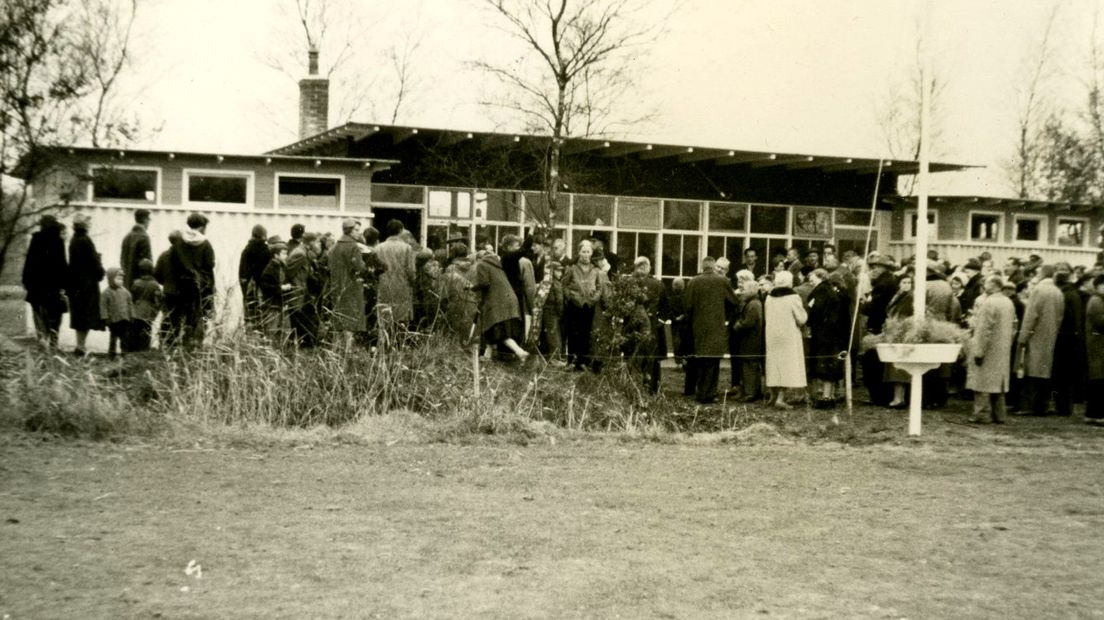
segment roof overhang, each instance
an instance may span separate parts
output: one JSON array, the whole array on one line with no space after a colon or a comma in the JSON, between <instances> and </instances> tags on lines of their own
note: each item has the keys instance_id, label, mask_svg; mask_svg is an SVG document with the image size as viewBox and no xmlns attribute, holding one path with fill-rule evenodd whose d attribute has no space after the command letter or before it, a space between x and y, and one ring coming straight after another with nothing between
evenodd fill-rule
<instances>
[{"instance_id":1,"label":"roof overhang","mask_svg":"<svg viewBox=\"0 0 1104 620\"><path fill-rule=\"evenodd\" d=\"M401 162L393 159L334 157L282 154L244 154L211 152L203 153L188 151L149 150L118 148L113 149L70 146L58 146L54 147L40 147L37 152L51 158L79 157L109 159L121 163L129 159L161 159L172 161L178 158L199 159L208 159L214 164L221 164L237 162L262 163L269 165L285 163L309 164L315 167L322 167L326 165L338 165L345 168L357 167L375 172L386 170ZM13 172L14 176L25 179L30 172L26 155Z\"/></svg>"},{"instance_id":2,"label":"roof overhang","mask_svg":"<svg viewBox=\"0 0 1104 620\"><path fill-rule=\"evenodd\" d=\"M916 174L919 169L919 162L908 160L848 157L717 148L683 145L611 140L600 138L566 138L562 144L563 152L570 157L580 155L666 161L676 165L709 164L720 166L745 166L753 168L775 168L789 170L818 170L825 173L850 173L873 174L880 170L901 175ZM394 146L414 137L436 145L448 146L466 141L484 149L495 149L524 144L544 148L550 146L551 136L496 132L484 132L375 124L347 123L299 141L268 152L273 155L304 155L326 149L342 142L359 141L376 135L389 136ZM979 167L965 164L931 163L931 172L956 171Z\"/></svg>"}]
</instances>

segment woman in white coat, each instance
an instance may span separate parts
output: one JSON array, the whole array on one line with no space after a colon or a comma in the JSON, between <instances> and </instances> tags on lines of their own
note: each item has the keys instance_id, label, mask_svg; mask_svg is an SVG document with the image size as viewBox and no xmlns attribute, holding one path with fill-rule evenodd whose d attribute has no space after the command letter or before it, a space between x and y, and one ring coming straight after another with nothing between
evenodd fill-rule
<instances>
[{"instance_id":1,"label":"woman in white coat","mask_svg":"<svg viewBox=\"0 0 1104 620\"><path fill-rule=\"evenodd\" d=\"M775 272L774 286L765 300L765 329L766 351L765 377L768 388L772 388L772 404L780 408L792 408L784 399L786 388L805 388L807 384L801 328L806 324L807 316L800 297L793 289L793 275L786 271Z\"/></svg>"}]
</instances>

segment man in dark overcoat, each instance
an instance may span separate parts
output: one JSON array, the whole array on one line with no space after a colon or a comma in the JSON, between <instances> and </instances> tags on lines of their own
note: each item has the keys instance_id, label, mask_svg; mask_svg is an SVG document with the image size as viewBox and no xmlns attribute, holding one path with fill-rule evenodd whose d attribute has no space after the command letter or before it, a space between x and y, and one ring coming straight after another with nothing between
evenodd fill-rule
<instances>
[{"instance_id":1,"label":"man in dark overcoat","mask_svg":"<svg viewBox=\"0 0 1104 620\"><path fill-rule=\"evenodd\" d=\"M1063 311L1055 344L1052 380L1056 413L1061 416L1071 416L1074 395L1081 392L1086 368L1086 354L1084 332L1084 303L1079 288L1072 275L1070 264L1062 262L1055 265L1055 283L1062 292L1064 303Z\"/></svg>"},{"instance_id":2,"label":"man in dark overcoat","mask_svg":"<svg viewBox=\"0 0 1104 620\"><path fill-rule=\"evenodd\" d=\"M151 216L150 211L146 209L138 209L134 214L135 224L130 232L123 239L121 251L121 266L123 270L124 286L129 290L134 280L138 277L139 265L144 258L153 261L150 238L147 232Z\"/></svg>"},{"instance_id":3,"label":"man in dark overcoat","mask_svg":"<svg viewBox=\"0 0 1104 620\"><path fill-rule=\"evenodd\" d=\"M728 309L737 305L737 299L727 278L714 271L715 260L708 256L702 263L702 273L692 278L686 289L685 300L687 315L693 335L694 353L691 359L691 370L694 374L695 397L699 403L707 404L716 400L720 361L727 349L727 334L725 321Z\"/></svg>"},{"instance_id":4,"label":"man in dark overcoat","mask_svg":"<svg viewBox=\"0 0 1104 620\"><path fill-rule=\"evenodd\" d=\"M330 275L329 284L330 288L329 295L332 305L332 321L331 326L334 331L344 332L344 345L347 351L351 346L354 333L364 331L366 327L364 289L360 277L365 268L360 245L353 236L358 226L356 220L348 219L343 222L343 234L330 251L328 259Z\"/></svg>"},{"instance_id":5,"label":"man in dark overcoat","mask_svg":"<svg viewBox=\"0 0 1104 620\"><path fill-rule=\"evenodd\" d=\"M38 230L31 237L22 272L22 283L26 293L26 299L31 309L38 340L46 349L56 349L62 316L67 310L67 303L64 291L68 269L64 239L65 227L51 214L41 216Z\"/></svg>"},{"instance_id":6,"label":"man in dark overcoat","mask_svg":"<svg viewBox=\"0 0 1104 620\"><path fill-rule=\"evenodd\" d=\"M866 334L880 334L886 320L889 304L897 291L897 279L892 272L898 267L888 256L874 255L867 262L871 284L871 289L863 303L862 310L866 317ZM863 381L868 391L872 404L883 406L890 404L893 390L890 384L886 384L883 380L885 372L884 365L878 356L876 349L872 348L863 354L862 361Z\"/></svg>"}]
</instances>

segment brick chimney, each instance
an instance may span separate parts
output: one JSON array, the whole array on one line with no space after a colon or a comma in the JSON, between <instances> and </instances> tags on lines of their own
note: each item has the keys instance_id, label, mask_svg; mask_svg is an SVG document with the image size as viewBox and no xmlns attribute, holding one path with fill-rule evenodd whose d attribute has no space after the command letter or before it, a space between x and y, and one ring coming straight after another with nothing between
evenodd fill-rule
<instances>
[{"instance_id":1,"label":"brick chimney","mask_svg":"<svg viewBox=\"0 0 1104 620\"><path fill-rule=\"evenodd\" d=\"M301 140L328 130L328 98L329 82L328 78L319 76L318 65L318 50L312 47L308 53L308 63L309 75L299 81L300 98L299 103L299 139Z\"/></svg>"}]
</instances>

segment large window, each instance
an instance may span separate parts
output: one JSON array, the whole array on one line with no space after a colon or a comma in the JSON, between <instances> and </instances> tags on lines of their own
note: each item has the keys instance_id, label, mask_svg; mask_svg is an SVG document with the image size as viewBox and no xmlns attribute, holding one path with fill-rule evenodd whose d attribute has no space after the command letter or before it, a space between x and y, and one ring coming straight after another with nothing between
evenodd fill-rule
<instances>
[{"instance_id":1,"label":"large window","mask_svg":"<svg viewBox=\"0 0 1104 620\"><path fill-rule=\"evenodd\" d=\"M752 233L784 235L788 233L788 220L789 208L782 206L760 205L751 205L750 212L750 229Z\"/></svg>"},{"instance_id":2,"label":"large window","mask_svg":"<svg viewBox=\"0 0 1104 620\"><path fill-rule=\"evenodd\" d=\"M622 197L618 199L618 220L617 224L619 228L632 228L652 230L659 230L661 219L660 217L661 207L659 200L627 197Z\"/></svg>"},{"instance_id":3,"label":"large window","mask_svg":"<svg viewBox=\"0 0 1104 620\"><path fill-rule=\"evenodd\" d=\"M342 177L306 176L281 175L277 174L277 181L278 190L277 197L277 208L306 209L313 209L335 211L342 210Z\"/></svg>"},{"instance_id":4,"label":"large window","mask_svg":"<svg viewBox=\"0 0 1104 620\"><path fill-rule=\"evenodd\" d=\"M154 204L158 204L159 180L160 170L153 168L149 169L108 167L101 167L92 169L91 200L95 202L112 202Z\"/></svg>"},{"instance_id":5,"label":"large window","mask_svg":"<svg viewBox=\"0 0 1104 620\"><path fill-rule=\"evenodd\" d=\"M470 243L471 225L436 224L429 224L427 227L426 246L430 249L434 250L446 247L446 242L452 238L463 238L466 246Z\"/></svg>"},{"instance_id":6,"label":"large window","mask_svg":"<svg viewBox=\"0 0 1104 620\"><path fill-rule=\"evenodd\" d=\"M918 212L914 209L905 211L904 240L915 240L916 234L918 219ZM928 241L934 241L938 239L938 211L932 209L927 210L928 230Z\"/></svg>"},{"instance_id":7,"label":"large window","mask_svg":"<svg viewBox=\"0 0 1104 620\"><path fill-rule=\"evenodd\" d=\"M1057 224L1056 244L1060 246L1069 247L1084 247L1086 239L1086 232L1088 228L1088 220L1081 218L1058 217Z\"/></svg>"},{"instance_id":8,"label":"large window","mask_svg":"<svg viewBox=\"0 0 1104 620\"><path fill-rule=\"evenodd\" d=\"M1047 237L1047 220L1046 216L1038 215L1020 215L1018 214L1014 216L1013 229L1013 241L1022 243L1041 244L1046 243Z\"/></svg>"},{"instance_id":9,"label":"large window","mask_svg":"<svg viewBox=\"0 0 1104 620\"><path fill-rule=\"evenodd\" d=\"M685 234L666 234L662 234L662 256L661 263L662 271L661 275L668 278L681 276L690 277L698 274L700 266L700 236Z\"/></svg>"},{"instance_id":10,"label":"large window","mask_svg":"<svg viewBox=\"0 0 1104 620\"><path fill-rule=\"evenodd\" d=\"M636 258L642 256L646 257L652 262L653 274L656 270L657 252L657 233L618 231L617 236L617 242L618 248L616 253L621 262L623 272L628 272Z\"/></svg>"},{"instance_id":11,"label":"large window","mask_svg":"<svg viewBox=\"0 0 1104 620\"><path fill-rule=\"evenodd\" d=\"M670 200L665 200L663 204L664 208L663 225L665 229L690 230L699 231L701 227L701 203L697 202Z\"/></svg>"},{"instance_id":12,"label":"large window","mask_svg":"<svg viewBox=\"0 0 1104 620\"><path fill-rule=\"evenodd\" d=\"M429 193L429 217L434 218L457 219L467 219L471 217L472 195L467 191L445 190L432 189Z\"/></svg>"},{"instance_id":13,"label":"large window","mask_svg":"<svg viewBox=\"0 0 1104 620\"><path fill-rule=\"evenodd\" d=\"M509 234L521 236L521 226L513 225L477 225L475 232L475 239L476 247L473 249L477 250L489 244L493 247L495 252L497 252L502 238Z\"/></svg>"},{"instance_id":14,"label":"large window","mask_svg":"<svg viewBox=\"0 0 1104 620\"><path fill-rule=\"evenodd\" d=\"M251 197L252 173L237 173L217 171L200 171L184 170L186 185L186 203L206 203L243 206L250 203Z\"/></svg>"},{"instance_id":15,"label":"large window","mask_svg":"<svg viewBox=\"0 0 1104 620\"><path fill-rule=\"evenodd\" d=\"M742 263L745 238L741 236L724 236L712 235L707 238L707 256L715 258L726 257L731 263L737 267Z\"/></svg>"},{"instance_id":16,"label":"large window","mask_svg":"<svg viewBox=\"0 0 1104 620\"><path fill-rule=\"evenodd\" d=\"M749 205L743 204L712 202L709 205L709 231L745 232L747 227L747 214Z\"/></svg>"},{"instance_id":17,"label":"large window","mask_svg":"<svg viewBox=\"0 0 1104 620\"><path fill-rule=\"evenodd\" d=\"M542 192L524 192L526 219L547 223L549 216L549 198L547 194ZM566 224L568 220L568 213L570 201L570 194L560 193L557 195L554 224ZM510 221L517 221L516 217Z\"/></svg>"},{"instance_id":18,"label":"large window","mask_svg":"<svg viewBox=\"0 0 1104 620\"><path fill-rule=\"evenodd\" d=\"M613 197L607 196L583 195L574 195L572 205L572 223L576 225L601 227L613 225Z\"/></svg>"},{"instance_id":19,"label":"large window","mask_svg":"<svg viewBox=\"0 0 1104 620\"><path fill-rule=\"evenodd\" d=\"M977 212L971 212L969 216L970 241L993 242L1000 242L1002 239L1001 229L1003 224L1003 215L999 213Z\"/></svg>"},{"instance_id":20,"label":"large window","mask_svg":"<svg viewBox=\"0 0 1104 620\"><path fill-rule=\"evenodd\" d=\"M373 204L380 203L402 204L409 205L422 205L424 200L424 188L420 186L414 186L392 185L373 183L371 187L371 197Z\"/></svg>"}]
</instances>

